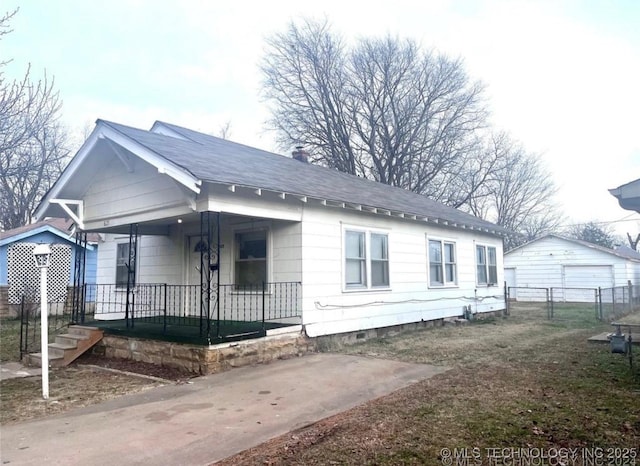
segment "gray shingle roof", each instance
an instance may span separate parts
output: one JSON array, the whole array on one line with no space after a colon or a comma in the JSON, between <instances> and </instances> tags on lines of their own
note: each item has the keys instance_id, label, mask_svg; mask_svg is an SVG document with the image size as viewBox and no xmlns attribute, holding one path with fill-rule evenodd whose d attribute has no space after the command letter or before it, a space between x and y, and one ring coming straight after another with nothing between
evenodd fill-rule
<instances>
[{"instance_id":1,"label":"gray shingle roof","mask_svg":"<svg viewBox=\"0 0 640 466\"><path fill-rule=\"evenodd\" d=\"M640 261L640 254L624 246L619 246L614 250L589 242L582 240L571 238L556 234L545 234L530 241L514 248L505 253L505 257L514 253L514 252L527 247L542 240L549 238L553 238L580 245L598 251L634 261Z\"/></svg>"},{"instance_id":2,"label":"gray shingle roof","mask_svg":"<svg viewBox=\"0 0 640 466\"><path fill-rule=\"evenodd\" d=\"M305 163L286 157L166 123L158 122L189 140L181 139L102 120L98 120L187 171L195 177L206 182L232 184L339 202L355 204L424 217L435 218L457 224L492 230L500 234L508 234L503 228L415 193L320 166Z\"/></svg>"}]
</instances>

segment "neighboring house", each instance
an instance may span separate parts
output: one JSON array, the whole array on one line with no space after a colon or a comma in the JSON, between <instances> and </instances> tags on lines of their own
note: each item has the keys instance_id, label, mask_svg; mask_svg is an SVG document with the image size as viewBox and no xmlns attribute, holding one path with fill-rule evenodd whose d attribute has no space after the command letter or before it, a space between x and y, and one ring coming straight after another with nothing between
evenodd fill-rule
<instances>
[{"instance_id":1,"label":"neighboring house","mask_svg":"<svg viewBox=\"0 0 640 466\"><path fill-rule=\"evenodd\" d=\"M623 209L635 211L640 213L640 178L613 189L609 190L610 194L614 196L618 201L619 204Z\"/></svg>"},{"instance_id":2,"label":"neighboring house","mask_svg":"<svg viewBox=\"0 0 640 466\"><path fill-rule=\"evenodd\" d=\"M84 245L76 245L75 237L71 231L72 225L70 221L60 218L51 218L46 220L0 233L0 286L3 290L0 299L0 305L6 310L8 305L19 305L23 295L30 299L39 299L40 273L36 267L33 255L33 249L37 243L46 243L51 245L52 254L47 286L50 301L63 303L67 297L68 286L73 284L75 259L79 247L85 250L85 279L87 283L96 283L97 248L96 235L92 235L91 241Z\"/></svg>"},{"instance_id":3,"label":"neighboring house","mask_svg":"<svg viewBox=\"0 0 640 466\"><path fill-rule=\"evenodd\" d=\"M473 313L504 310L502 236L506 233L502 228L414 193L307 163L303 150L293 154L296 160L158 121L148 132L99 119L92 133L43 200L35 216L70 215L83 230L107 235L98 252L97 282L109 287L109 294L123 302L137 315L222 316L227 320L260 320L260 309L297 301L298 313L268 314L265 320L300 321L309 337L391 326L463 315L463 308L471 305ZM96 318L119 319L126 313L112 299L97 303Z\"/></svg>"},{"instance_id":4,"label":"neighboring house","mask_svg":"<svg viewBox=\"0 0 640 466\"><path fill-rule=\"evenodd\" d=\"M504 258L505 278L508 287L515 287L509 297L514 298L541 297L541 294L519 288L554 288L554 299L559 300L592 302L594 293L590 291L579 291L583 288L594 290L599 287L606 288L625 286L630 282L635 283L640 282L640 255L629 248L616 250L605 248L591 243L550 234L539 238L518 247L506 253Z\"/></svg>"}]
</instances>

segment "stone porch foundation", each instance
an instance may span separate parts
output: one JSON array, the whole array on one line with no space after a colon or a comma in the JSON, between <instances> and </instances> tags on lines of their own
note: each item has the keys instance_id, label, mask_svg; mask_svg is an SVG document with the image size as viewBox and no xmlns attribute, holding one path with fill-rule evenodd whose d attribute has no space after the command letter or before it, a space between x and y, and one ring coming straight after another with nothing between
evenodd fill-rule
<instances>
[{"instance_id":1,"label":"stone porch foundation","mask_svg":"<svg viewBox=\"0 0 640 466\"><path fill-rule=\"evenodd\" d=\"M94 347L93 354L110 358L119 358L145 362L179 369L189 373L202 375L216 373L232 368L296 356L315 350L314 342L303 334L301 326L295 326L293 332L291 327L278 329L274 332L270 331L266 337L229 343L206 346L193 345L104 334L103 339Z\"/></svg>"}]
</instances>

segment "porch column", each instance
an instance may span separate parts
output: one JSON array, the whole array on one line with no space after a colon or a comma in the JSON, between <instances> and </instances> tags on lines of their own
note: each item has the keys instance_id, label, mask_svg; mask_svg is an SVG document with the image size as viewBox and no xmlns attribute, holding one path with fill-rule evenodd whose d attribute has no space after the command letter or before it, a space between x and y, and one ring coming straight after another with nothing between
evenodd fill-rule
<instances>
[{"instance_id":1,"label":"porch column","mask_svg":"<svg viewBox=\"0 0 640 466\"><path fill-rule=\"evenodd\" d=\"M211 212L207 211L200 214L200 244L207 246L200 248L200 281L201 285L200 308L200 337L206 336L210 344L211 342L211 322L215 317L216 333L216 337L219 337L220 331L219 327L220 319L219 299L220 281L219 268L220 246L220 212L216 213L215 219L212 219ZM215 278L212 276L215 272Z\"/></svg>"},{"instance_id":2,"label":"porch column","mask_svg":"<svg viewBox=\"0 0 640 466\"><path fill-rule=\"evenodd\" d=\"M85 281L87 236L86 232L79 230L75 234L74 267L74 276L72 294L72 324L84 323L85 315Z\"/></svg>"},{"instance_id":3,"label":"porch column","mask_svg":"<svg viewBox=\"0 0 640 466\"><path fill-rule=\"evenodd\" d=\"M127 327L134 327L135 295L136 278L135 275L136 271L137 255L138 229L138 223L135 224L130 224L129 233L129 248L128 261L125 265L127 269L127 285L125 311L125 321Z\"/></svg>"}]
</instances>

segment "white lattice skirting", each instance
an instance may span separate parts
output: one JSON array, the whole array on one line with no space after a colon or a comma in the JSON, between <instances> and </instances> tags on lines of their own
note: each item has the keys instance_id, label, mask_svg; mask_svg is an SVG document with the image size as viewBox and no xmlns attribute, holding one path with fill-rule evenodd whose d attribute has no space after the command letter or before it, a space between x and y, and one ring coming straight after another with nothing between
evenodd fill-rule
<instances>
[{"instance_id":1,"label":"white lattice skirting","mask_svg":"<svg viewBox=\"0 0 640 466\"><path fill-rule=\"evenodd\" d=\"M8 304L20 304L22 295L31 302L39 301L40 293L40 272L35 263L33 252L36 243L18 242L9 246L7 259L8 267ZM64 303L67 296L67 288L70 282L72 253L71 246L62 244L51 244L51 265L48 270L47 281L47 287L48 299L50 303Z\"/></svg>"}]
</instances>

